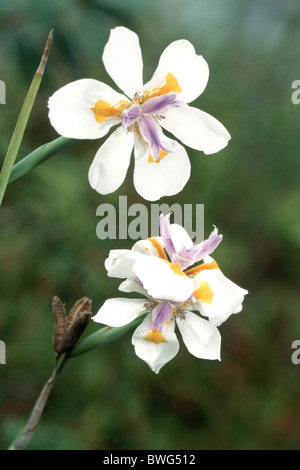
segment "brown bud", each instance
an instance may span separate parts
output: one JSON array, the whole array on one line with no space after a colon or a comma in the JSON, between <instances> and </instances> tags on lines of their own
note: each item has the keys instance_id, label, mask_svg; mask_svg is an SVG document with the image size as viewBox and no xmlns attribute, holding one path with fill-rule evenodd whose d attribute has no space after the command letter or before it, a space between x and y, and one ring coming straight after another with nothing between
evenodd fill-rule
<instances>
[{"instance_id":1,"label":"brown bud","mask_svg":"<svg viewBox=\"0 0 300 470\"><path fill-rule=\"evenodd\" d=\"M64 306L59 298L56 295L53 299L52 304L55 321L54 327L53 344L54 348L58 353L60 352L62 343L63 343L66 332L66 314Z\"/></svg>"},{"instance_id":2,"label":"brown bud","mask_svg":"<svg viewBox=\"0 0 300 470\"><path fill-rule=\"evenodd\" d=\"M89 298L85 297L77 301L67 317L64 306L59 298L55 296L52 303L55 320L53 343L55 351L59 354L66 352L74 346L82 334L90 320L92 314L91 309L91 304L92 302Z\"/></svg>"}]
</instances>

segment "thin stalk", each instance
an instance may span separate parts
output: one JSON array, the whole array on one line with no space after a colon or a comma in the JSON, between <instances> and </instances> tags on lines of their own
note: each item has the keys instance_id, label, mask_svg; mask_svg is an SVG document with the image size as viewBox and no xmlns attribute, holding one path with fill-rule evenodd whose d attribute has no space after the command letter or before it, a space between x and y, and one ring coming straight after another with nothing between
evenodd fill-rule
<instances>
[{"instance_id":1,"label":"thin stalk","mask_svg":"<svg viewBox=\"0 0 300 470\"><path fill-rule=\"evenodd\" d=\"M48 37L41 61L30 86L18 119L11 139L0 175L0 207L8 184L12 169L18 153L23 137L32 108L40 86L52 43L53 34L53 30L51 30Z\"/></svg>"},{"instance_id":2,"label":"thin stalk","mask_svg":"<svg viewBox=\"0 0 300 470\"><path fill-rule=\"evenodd\" d=\"M58 355L56 355L54 366L52 373L50 377L44 386L34 406L30 416L27 423L23 429L17 436L10 446L8 450L23 450L27 447L35 432L49 396L53 386L57 371L57 367Z\"/></svg>"},{"instance_id":3,"label":"thin stalk","mask_svg":"<svg viewBox=\"0 0 300 470\"><path fill-rule=\"evenodd\" d=\"M53 387L56 376L60 373L70 358L75 357L96 348L115 340L119 338L138 326L142 322L143 315L132 322L121 327L104 327L80 341L68 352L61 357L58 353L55 358L54 368L50 377L44 386L34 406L26 425L13 441L8 450L24 450L28 445L35 432L41 417L51 391Z\"/></svg>"}]
</instances>

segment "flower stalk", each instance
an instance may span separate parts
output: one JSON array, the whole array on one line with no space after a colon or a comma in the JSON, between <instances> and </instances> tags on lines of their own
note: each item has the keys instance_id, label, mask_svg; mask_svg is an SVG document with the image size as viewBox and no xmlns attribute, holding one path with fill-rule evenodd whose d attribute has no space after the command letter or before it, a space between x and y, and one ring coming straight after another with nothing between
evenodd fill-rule
<instances>
[{"instance_id":1,"label":"flower stalk","mask_svg":"<svg viewBox=\"0 0 300 470\"><path fill-rule=\"evenodd\" d=\"M23 105L14 130L4 162L0 175L0 207L10 178L11 172L19 150L27 124L41 83L51 46L53 37L53 30L51 30L48 37L41 61L37 69L30 86Z\"/></svg>"},{"instance_id":2,"label":"flower stalk","mask_svg":"<svg viewBox=\"0 0 300 470\"><path fill-rule=\"evenodd\" d=\"M57 371L57 364L59 356L57 353L55 360L54 367L52 373L50 377L43 387L39 396L34 406L26 425L23 429L17 436L10 446L8 450L23 450L27 447L35 432L44 409L51 391L53 387Z\"/></svg>"},{"instance_id":3,"label":"flower stalk","mask_svg":"<svg viewBox=\"0 0 300 470\"><path fill-rule=\"evenodd\" d=\"M52 303L55 321L53 340L53 345L56 352L53 370L50 377L43 387L26 424L8 448L8 450L24 450L30 442L36 430L40 420L56 378L71 357L75 357L115 340L119 338L135 328L141 323L142 317L137 319L130 324L118 328L104 327L83 339L77 343L77 341L87 325L91 315L91 300L85 297L77 301L67 316L64 307L64 306L58 297L54 297Z\"/></svg>"}]
</instances>

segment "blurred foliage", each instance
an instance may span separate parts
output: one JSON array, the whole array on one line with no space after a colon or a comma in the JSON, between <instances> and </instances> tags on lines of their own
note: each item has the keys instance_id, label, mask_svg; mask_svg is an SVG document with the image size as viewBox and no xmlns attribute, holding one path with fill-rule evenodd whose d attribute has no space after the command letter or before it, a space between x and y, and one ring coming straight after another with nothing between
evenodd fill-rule
<instances>
[{"instance_id":1,"label":"blurred foliage","mask_svg":"<svg viewBox=\"0 0 300 470\"><path fill-rule=\"evenodd\" d=\"M222 362L201 361L188 354L183 344L177 356L156 375L134 354L129 335L102 348L71 360L57 381L37 432L30 445L32 449L298 449L300 442L300 367L291 362L291 343L300 337L299 287L300 207L299 168L300 107L291 103L291 83L300 77L300 12L297 0L226 0L153 0L149 2L139 0L56 0L49 2L34 0L0 0L0 78L7 84L7 105L0 105L1 119L0 156L4 157L18 114L50 29L55 29L53 46L43 81L18 158L57 136L47 118L47 99L58 88L73 80L90 77L112 84L103 67L101 55L112 27L123 24L139 33L144 59L145 81L150 78L161 52L173 39L189 39L210 64L210 80L204 93L193 104L219 119L233 135L228 147L211 158L190 150L192 177L180 195L159 202L205 204L205 236L215 223L224 237L215 256L227 276L250 292L245 300L243 312L231 318L220 327L222 338ZM0 365L0 446L5 450L24 423L39 392L51 372L53 360L51 299L56 294L70 307L81 296L92 298L95 313L105 299L117 295L118 280L105 277L104 261L111 248L130 248L130 240L99 240L96 235L96 207L105 201L118 207L118 195L128 195L128 204L144 201L135 192L132 181L132 167L119 192L102 197L91 189L87 180L88 168L102 141L77 143L9 186L0 214L0 338L7 344L7 365ZM91 322L85 335L99 328Z\"/></svg>"}]
</instances>

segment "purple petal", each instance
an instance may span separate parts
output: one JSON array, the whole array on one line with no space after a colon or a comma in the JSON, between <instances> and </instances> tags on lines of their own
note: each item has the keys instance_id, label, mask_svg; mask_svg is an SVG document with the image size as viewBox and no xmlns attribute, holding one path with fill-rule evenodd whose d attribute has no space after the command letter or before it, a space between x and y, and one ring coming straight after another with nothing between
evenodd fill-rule
<instances>
[{"instance_id":1,"label":"purple petal","mask_svg":"<svg viewBox=\"0 0 300 470\"><path fill-rule=\"evenodd\" d=\"M204 257L212 253L217 247L222 240L223 236L218 234L218 229L215 227L213 231L210 235L208 239L202 242L187 249L185 246L182 246L180 250L176 252L176 249L172 239L170 228L170 221L169 223L170 214L165 217L162 213L160 216L160 234L162 238L167 252L172 262L180 264L182 270L183 270L199 261L203 260Z\"/></svg>"},{"instance_id":2,"label":"purple petal","mask_svg":"<svg viewBox=\"0 0 300 470\"><path fill-rule=\"evenodd\" d=\"M170 223L169 221L171 213L166 216L162 213L160 215L160 234L162 239L164 243L165 248L172 262L173 258L173 257L176 253L175 247L172 240L170 229Z\"/></svg>"},{"instance_id":3,"label":"purple petal","mask_svg":"<svg viewBox=\"0 0 300 470\"><path fill-rule=\"evenodd\" d=\"M125 130L133 124L140 114L140 106L136 104L133 104L129 109L125 109L123 110L121 115L122 119L122 125Z\"/></svg>"},{"instance_id":4,"label":"purple petal","mask_svg":"<svg viewBox=\"0 0 300 470\"><path fill-rule=\"evenodd\" d=\"M223 237L221 234L218 234L218 229L215 227L213 231L210 235L208 239L186 250L183 261L175 261L180 262L182 269L184 269L189 266L202 260L206 256L212 253L217 247L221 241ZM184 254L180 253L179 256Z\"/></svg>"},{"instance_id":5,"label":"purple petal","mask_svg":"<svg viewBox=\"0 0 300 470\"><path fill-rule=\"evenodd\" d=\"M142 113L152 114L159 114L167 110L169 106L173 105L184 105L184 103L176 99L176 94L172 93L171 93L163 95L151 98L150 98L141 105Z\"/></svg>"},{"instance_id":6,"label":"purple petal","mask_svg":"<svg viewBox=\"0 0 300 470\"><path fill-rule=\"evenodd\" d=\"M161 332L163 327L167 321L168 322L171 319L172 315L172 306L167 302L161 302L153 309L152 314L152 322L149 329L153 329L153 328L157 327L158 331Z\"/></svg>"},{"instance_id":7,"label":"purple petal","mask_svg":"<svg viewBox=\"0 0 300 470\"><path fill-rule=\"evenodd\" d=\"M159 125L157 125L152 117L143 115L138 118L138 123L141 134L144 139L149 145L151 154L154 160L159 159L161 149L169 153L169 152L173 151L162 141L163 134Z\"/></svg>"},{"instance_id":8,"label":"purple petal","mask_svg":"<svg viewBox=\"0 0 300 470\"><path fill-rule=\"evenodd\" d=\"M224 235L218 234L218 230L215 226L214 229L211 233L208 239L201 243L203 243L202 249L203 257L212 253L217 247L221 241Z\"/></svg>"}]
</instances>

